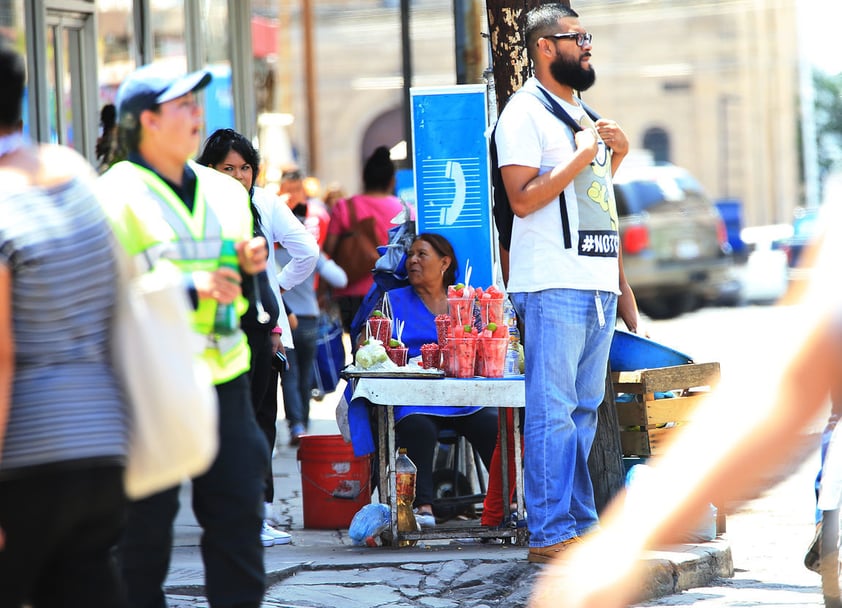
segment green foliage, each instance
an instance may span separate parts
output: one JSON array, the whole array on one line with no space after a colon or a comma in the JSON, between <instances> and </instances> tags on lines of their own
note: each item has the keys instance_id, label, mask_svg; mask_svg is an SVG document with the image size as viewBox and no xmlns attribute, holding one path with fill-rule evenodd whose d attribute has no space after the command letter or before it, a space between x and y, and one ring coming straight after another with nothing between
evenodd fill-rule
<instances>
[{"instance_id":1,"label":"green foliage","mask_svg":"<svg viewBox=\"0 0 842 608\"><path fill-rule=\"evenodd\" d=\"M835 75L829 75L816 70L814 74L815 115L818 144L818 159L821 173L825 174L830 171L842 169L842 73Z\"/></svg>"}]
</instances>

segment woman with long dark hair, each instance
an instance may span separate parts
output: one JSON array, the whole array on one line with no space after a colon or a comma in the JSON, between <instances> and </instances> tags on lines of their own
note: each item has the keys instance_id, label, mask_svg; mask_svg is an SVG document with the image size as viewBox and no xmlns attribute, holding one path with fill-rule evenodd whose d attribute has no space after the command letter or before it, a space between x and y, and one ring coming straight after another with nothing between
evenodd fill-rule
<instances>
[{"instance_id":1,"label":"woman with long dark hair","mask_svg":"<svg viewBox=\"0 0 842 608\"><path fill-rule=\"evenodd\" d=\"M278 242L289 251L293 259L276 277L273 263L268 271L257 275L259 289L249 303L249 311L242 317L241 326L247 337L251 352L251 368L250 377L254 410L259 425L266 436L270 453L275 444L277 409L277 398L266 398L272 390L277 391L277 375L272 369L273 348L270 336L273 329L286 318L281 296L282 291L292 288L310 275L318 259L319 250L315 242L285 205L275 202L277 198L255 185L260 163L259 154L246 137L231 129L219 129L207 138L197 162L229 175L241 183L249 193L255 236L263 236L270 245ZM290 543L290 535L274 528L265 520L261 536L264 546ZM274 482L271 470L267 474L265 493L267 520L271 514L271 505L274 499Z\"/></svg>"}]
</instances>

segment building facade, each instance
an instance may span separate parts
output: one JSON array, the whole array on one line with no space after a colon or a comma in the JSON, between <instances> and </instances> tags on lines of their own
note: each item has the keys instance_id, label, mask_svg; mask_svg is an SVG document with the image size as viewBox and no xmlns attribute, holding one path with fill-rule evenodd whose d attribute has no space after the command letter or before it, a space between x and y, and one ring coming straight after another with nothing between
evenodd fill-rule
<instances>
[{"instance_id":1,"label":"building facade","mask_svg":"<svg viewBox=\"0 0 842 608\"><path fill-rule=\"evenodd\" d=\"M398 0L0 0L0 33L26 55L29 72L26 129L37 140L67 143L93 160L101 107L113 101L120 80L137 65L164 60L185 71L209 66L216 81L203 96L207 131L228 125L256 138L267 164L265 177L273 181L280 165L294 158L324 182L337 182L349 193L360 189L363 159L378 145L394 146L404 139L401 22ZM647 150L653 158L684 166L697 176L713 198L741 201L747 225L788 221L800 198L798 123L798 44L795 0L572 0L587 28L594 34L593 62L598 74L597 85L583 96L591 105L622 123L635 149ZM456 50L453 0L411 0L410 22L412 86L456 84ZM472 28L488 29L483 18ZM484 6L472 3L481 14Z\"/></svg>"}]
</instances>

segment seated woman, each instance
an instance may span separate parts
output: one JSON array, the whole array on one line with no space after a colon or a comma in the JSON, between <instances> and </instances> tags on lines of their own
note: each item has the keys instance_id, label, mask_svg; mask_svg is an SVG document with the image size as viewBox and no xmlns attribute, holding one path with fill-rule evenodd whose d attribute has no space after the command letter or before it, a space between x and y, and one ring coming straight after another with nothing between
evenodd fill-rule
<instances>
[{"instance_id":1,"label":"seated woman","mask_svg":"<svg viewBox=\"0 0 842 608\"><path fill-rule=\"evenodd\" d=\"M432 506L434 497L433 476L434 454L440 430L453 430L466 438L477 450L486 467L489 468L497 434L497 408L465 407L396 406L394 411L396 424L395 428L397 445L407 449L407 454L417 467L415 508L417 521L426 528L435 525ZM448 313L447 286L455 283L457 263L453 248L445 238L435 234L424 233L417 236L407 253L406 267L410 285L389 291L388 295L393 317L405 323L402 340L408 348L409 358L419 356L422 344L437 342L435 315ZM349 410L350 422L354 425L354 418Z\"/></svg>"}]
</instances>

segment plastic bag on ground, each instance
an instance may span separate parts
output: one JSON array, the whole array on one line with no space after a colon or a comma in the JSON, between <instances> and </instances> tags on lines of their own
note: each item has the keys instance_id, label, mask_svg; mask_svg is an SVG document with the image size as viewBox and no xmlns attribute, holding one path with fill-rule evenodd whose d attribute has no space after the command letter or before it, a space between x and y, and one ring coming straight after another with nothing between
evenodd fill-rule
<instances>
[{"instance_id":1,"label":"plastic bag on ground","mask_svg":"<svg viewBox=\"0 0 842 608\"><path fill-rule=\"evenodd\" d=\"M390 511L387 505L380 503L371 503L364 506L354 515L349 528L349 536L355 545L359 545L376 546L380 545L379 535L389 527L390 523Z\"/></svg>"}]
</instances>

